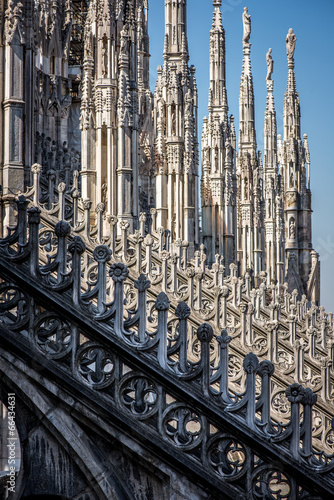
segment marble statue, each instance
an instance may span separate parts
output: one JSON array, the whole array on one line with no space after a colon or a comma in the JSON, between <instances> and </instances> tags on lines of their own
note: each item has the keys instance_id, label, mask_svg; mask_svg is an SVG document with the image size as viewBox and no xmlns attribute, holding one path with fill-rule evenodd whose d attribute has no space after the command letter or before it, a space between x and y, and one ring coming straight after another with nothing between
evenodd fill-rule
<instances>
[{"instance_id":1,"label":"marble statue","mask_svg":"<svg viewBox=\"0 0 334 500\"><path fill-rule=\"evenodd\" d=\"M242 16L243 20L243 43L249 43L249 41L251 33L251 17L248 13L248 8L246 7L245 6L244 11Z\"/></svg>"},{"instance_id":2,"label":"marble statue","mask_svg":"<svg viewBox=\"0 0 334 500\"><path fill-rule=\"evenodd\" d=\"M287 56L289 60L293 60L294 56L295 48L296 41L297 39L294 33L292 28L290 28L286 38L286 42Z\"/></svg>"},{"instance_id":3,"label":"marble statue","mask_svg":"<svg viewBox=\"0 0 334 500\"><path fill-rule=\"evenodd\" d=\"M267 73L266 80L270 80L272 79L273 67L273 60L271 55L272 51L272 49L270 48L267 53L266 57L267 67Z\"/></svg>"}]
</instances>

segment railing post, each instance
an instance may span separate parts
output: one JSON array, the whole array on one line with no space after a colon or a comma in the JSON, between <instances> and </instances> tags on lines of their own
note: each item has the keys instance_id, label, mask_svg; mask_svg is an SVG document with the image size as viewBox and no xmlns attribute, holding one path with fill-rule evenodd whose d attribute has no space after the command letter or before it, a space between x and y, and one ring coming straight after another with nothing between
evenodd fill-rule
<instances>
[{"instance_id":1,"label":"railing post","mask_svg":"<svg viewBox=\"0 0 334 500\"><path fill-rule=\"evenodd\" d=\"M251 277L249 273L250 272L246 272L245 277L245 294L247 298L250 298L251 282Z\"/></svg>"},{"instance_id":2,"label":"railing post","mask_svg":"<svg viewBox=\"0 0 334 500\"><path fill-rule=\"evenodd\" d=\"M175 241L175 246L176 254L178 258L178 269L182 269L181 263L182 257L182 241L180 238Z\"/></svg>"},{"instance_id":3,"label":"railing post","mask_svg":"<svg viewBox=\"0 0 334 500\"><path fill-rule=\"evenodd\" d=\"M62 182L58 184L58 199L59 209L58 218L61 220L65 220L65 196L66 184L63 182Z\"/></svg>"},{"instance_id":4,"label":"railing post","mask_svg":"<svg viewBox=\"0 0 334 500\"><path fill-rule=\"evenodd\" d=\"M322 381L321 396L324 401L330 401L332 389L331 384L330 374L332 363L331 359L327 358L321 360L321 379Z\"/></svg>"},{"instance_id":5,"label":"railing post","mask_svg":"<svg viewBox=\"0 0 334 500\"><path fill-rule=\"evenodd\" d=\"M248 308L246 303L241 303L239 306L240 311L241 335L241 341L244 346L248 345L247 344L247 324L246 320L247 308Z\"/></svg>"},{"instance_id":6,"label":"railing post","mask_svg":"<svg viewBox=\"0 0 334 500\"><path fill-rule=\"evenodd\" d=\"M151 233L156 232L156 220L157 212L156 208L151 208L150 211L152 223L151 228Z\"/></svg>"},{"instance_id":7,"label":"railing post","mask_svg":"<svg viewBox=\"0 0 334 500\"><path fill-rule=\"evenodd\" d=\"M238 280L236 277L232 277L231 279L232 295L232 304L234 308L237 308L237 288Z\"/></svg>"},{"instance_id":8,"label":"railing post","mask_svg":"<svg viewBox=\"0 0 334 500\"><path fill-rule=\"evenodd\" d=\"M111 255L111 250L106 245L100 245L95 248L93 252L93 256L95 260L98 264L98 279L97 277L98 283L97 282L98 290L98 310L99 314L103 314L105 311L107 283L106 278L106 264L110 261Z\"/></svg>"},{"instance_id":9,"label":"railing post","mask_svg":"<svg viewBox=\"0 0 334 500\"><path fill-rule=\"evenodd\" d=\"M147 276L151 275L152 265L152 248L154 241L154 240L152 236L153 235L147 234L144 239L144 244L146 249L145 258L146 263L146 267L145 271Z\"/></svg>"},{"instance_id":10,"label":"railing post","mask_svg":"<svg viewBox=\"0 0 334 500\"><path fill-rule=\"evenodd\" d=\"M221 287L216 286L212 289L214 296L214 308L215 314L214 318L215 322L215 325L218 329L220 326L220 313L221 315L220 300L222 291Z\"/></svg>"},{"instance_id":11,"label":"railing post","mask_svg":"<svg viewBox=\"0 0 334 500\"><path fill-rule=\"evenodd\" d=\"M163 291L158 295L155 306L158 312L158 328L157 332L158 340L158 361L160 365L163 369L167 369L167 323L168 311L170 307L170 302L167 296Z\"/></svg>"},{"instance_id":12,"label":"railing post","mask_svg":"<svg viewBox=\"0 0 334 500\"><path fill-rule=\"evenodd\" d=\"M170 252L171 233L172 232L168 229L166 229L165 232L165 247L168 252Z\"/></svg>"},{"instance_id":13,"label":"railing post","mask_svg":"<svg viewBox=\"0 0 334 500\"><path fill-rule=\"evenodd\" d=\"M139 275L140 274L142 270L142 243L144 239L142 236L140 231L135 231L133 238L135 244L136 252L136 271Z\"/></svg>"},{"instance_id":14,"label":"railing post","mask_svg":"<svg viewBox=\"0 0 334 500\"><path fill-rule=\"evenodd\" d=\"M139 342L143 344L146 340L146 318L147 310L146 312L147 296L146 291L151 285L151 281L147 280L145 274L140 274L138 280L134 281L134 286L138 291L138 332Z\"/></svg>"},{"instance_id":15,"label":"railing post","mask_svg":"<svg viewBox=\"0 0 334 500\"><path fill-rule=\"evenodd\" d=\"M18 210L17 222L18 240L18 244L21 246L25 245L27 241L27 208L29 204L29 200L28 200L21 194L16 201Z\"/></svg>"},{"instance_id":16,"label":"railing post","mask_svg":"<svg viewBox=\"0 0 334 500\"><path fill-rule=\"evenodd\" d=\"M259 368L257 372L262 379L261 390L260 398L259 398L257 406L261 408L262 423L266 425L270 424L271 394L271 376L273 375L275 368L273 363L267 360L265 360L260 362Z\"/></svg>"},{"instance_id":17,"label":"railing post","mask_svg":"<svg viewBox=\"0 0 334 500\"><path fill-rule=\"evenodd\" d=\"M102 203L98 203L95 209L96 216L97 232L97 242L102 245L103 239L103 215L105 211L105 205Z\"/></svg>"},{"instance_id":18,"label":"railing post","mask_svg":"<svg viewBox=\"0 0 334 500\"><path fill-rule=\"evenodd\" d=\"M186 273L188 280L188 293L189 291L188 304L191 309L194 305L194 282L195 270L192 268L190 267L186 269Z\"/></svg>"},{"instance_id":19,"label":"railing post","mask_svg":"<svg viewBox=\"0 0 334 500\"><path fill-rule=\"evenodd\" d=\"M119 222L119 226L121 230L121 243L122 257L124 261L127 261L128 257L128 234L129 224L126 220L122 220Z\"/></svg>"},{"instance_id":20,"label":"railing post","mask_svg":"<svg viewBox=\"0 0 334 500\"><path fill-rule=\"evenodd\" d=\"M33 277L38 278L40 274L39 269L39 232L40 216L41 210L37 207L33 207L28 210L29 238L30 256L29 269L30 267L30 273Z\"/></svg>"},{"instance_id":21,"label":"railing post","mask_svg":"<svg viewBox=\"0 0 334 500\"><path fill-rule=\"evenodd\" d=\"M58 263L57 276L57 283L59 284L67 273L67 244L66 237L71 233L71 228L69 224L64 220L60 220L55 227L55 233L58 238L58 242L57 255L56 259Z\"/></svg>"},{"instance_id":22,"label":"railing post","mask_svg":"<svg viewBox=\"0 0 334 500\"><path fill-rule=\"evenodd\" d=\"M226 328L227 324L227 299L229 294L229 290L227 286L223 286L221 295L222 297L222 320L221 324L222 328Z\"/></svg>"},{"instance_id":23,"label":"railing post","mask_svg":"<svg viewBox=\"0 0 334 500\"><path fill-rule=\"evenodd\" d=\"M295 378L296 382L300 383L304 382L304 365L305 349L302 338L301 340L297 339L294 343L294 347L295 369Z\"/></svg>"},{"instance_id":24,"label":"railing post","mask_svg":"<svg viewBox=\"0 0 334 500\"><path fill-rule=\"evenodd\" d=\"M73 210L72 223L72 227L74 228L77 226L79 218L78 217L78 202L79 196L80 194L78 189L74 189L71 194L73 201Z\"/></svg>"},{"instance_id":25,"label":"railing post","mask_svg":"<svg viewBox=\"0 0 334 500\"><path fill-rule=\"evenodd\" d=\"M313 453L312 440L312 430L313 426L312 421L312 409L313 405L317 402L317 394L314 394L310 388L306 388L304 395L301 402L304 407L302 427L301 432L301 437L303 445L303 451L306 457L310 457Z\"/></svg>"},{"instance_id":26,"label":"railing post","mask_svg":"<svg viewBox=\"0 0 334 500\"><path fill-rule=\"evenodd\" d=\"M185 240L183 240L182 243L182 266L183 270L186 270L188 266L188 252L189 242Z\"/></svg>"},{"instance_id":27,"label":"railing post","mask_svg":"<svg viewBox=\"0 0 334 500\"><path fill-rule=\"evenodd\" d=\"M290 337L289 339L292 346L295 344L296 338L296 329L297 317L294 313L296 308L292 309L291 313L288 317L289 329Z\"/></svg>"},{"instance_id":28,"label":"railing post","mask_svg":"<svg viewBox=\"0 0 334 500\"><path fill-rule=\"evenodd\" d=\"M248 305L248 328L246 332L247 345L252 347L254 339L253 332L253 323L254 307L250 302Z\"/></svg>"},{"instance_id":29,"label":"railing post","mask_svg":"<svg viewBox=\"0 0 334 500\"><path fill-rule=\"evenodd\" d=\"M145 237L145 230L146 214L143 212L141 212L139 216L140 228L140 233L143 238Z\"/></svg>"},{"instance_id":30,"label":"railing post","mask_svg":"<svg viewBox=\"0 0 334 500\"><path fill-rule=\"evenodd\" d=\"M205 248L204 244L201 244L200 247L200 266L203 273L205 273L205 270L207 257L205 253Z\"/></svg>"},{"instance_id":31,"label":"railing post","mask_svg":"<svg viewBox=\"0 0 334 500\"><path fill-rule=\"evenodd\" d=\"M124 288L124 280L128 277L129 271L126 265L122 263L116 263L112 264L109 270L109 274L115 284L114 297L115 313L114 324L114 328L116 335L120 338L122 338L123 328L124 323L123 314Z\"/></svg>"},{"instance_id":32,"label":"railing post","mask_svg":"<svg viewBox=\"0 0 334 500\"><path fill-rule=\"evenodd\" d=\"M305 389L301 385L294 383L287 388L285 392L288 400L291 404L291 415L290 420L291 432L290 451L292 456L295 460L299 460L300 448L300 404L304 397L305 393Z\"/></svg>"},{"instance_id":33,"label":"railing post","mask_svg":"<svg viewBox=\"0 0 334 500\"><path fill-rule=\"evenodd\" d=\"M257 357L254 353L250 352L245 357L243 363L243 367L246 374L246 384L245 397L247 398L246 415L246 423L250 429L255 430L255 422L256 400L256 386L255 384L256 374L259 367L259 362Z\"/></svg>"},{"instance_id":34,"label":"railing post","mask_svg":"<svg viewBox=\"0 0 334 500\"><path fill-rule=\"evenodd\" d=\"M168 260L170 257L170 255L168 251L164 250L160 253L160 257L162 262L162 291L166 293L167 291L167 287L168 277L167 273L168 269Z\"/></svg>"},{"instance_id":35,"label":"railing post","mask_svg":"<svg viewBox=\"0 0 334 500\"><path fill-rule=\"evenodd\" d=\"M269 358L273 363L277 363L278 361L278 324L276 321L272 321L274 322L269 323L268 330L269 330L268 335L268 352Z\"/></svg>"},{"instance_id":36,"label":"railing post","mask_svg":"<svg viewBox=\"0 0 334 500\"><path fill-rule=\"evenodd\" d=\"M34 163L31 167L31 171L33 175L33 188L34 192L33 197L33 202L35 206L38 206L40 197L40 176L42 169L41 165L38 163Z\"/></svg>"},{"instance_id":37,"label":"railing post","mask_svg":"<svg viewBox=\"0 0 334 500\"><path fill-rule=\"evenodd\" d=\"M197 297L196 306L197 310L200 310L202 306L202 284L203 276L204 276L202 271L199 271L195 273L195 279L197 284L196 287Z\"/></svg>"},{"instance_id":38,"label":"railing post","mask_svg":"<svg viewBox=\"0 0 334 500\"><path fill-rule=\"evenodd\" d=\"M205 397L210 397L210 374L211 370L210 363L210 343L213 337L213 330L210 324L204 323L200 325L197 331L197 336L201 344L201 354L202 376L202 391Z\"/></svg>"},{"instance_id":39,"label":"railing post","mask_svg":"<svg viewBox=\"0 0 334 500\"><path fill-rule=\"evenodd\" d=\"M56 177L56 172L52 169L51 168L48 172L48 205L49 209L51 209L53 205L54 201L54 193Z\"/></svg>"},{"instance_id":40,"label":"railing post","mask_svg":"<svg viewBox=\"0 0 334 500\"><path fill-rule=\"evenodd\" d=\"M84 231L84 236L87 241L91 240L90 239L90 212L92 205L92 204L91 200L87 198L87 199L82 200L82 202L84 210L84 222L85 226Z\"/></svg>"},{"instance_id":41,"label":"railing post","mask_svg":"<svg viewBox=\"0 0 334 500\"><path fill-rule=\"evenodd\" d=\"M175 310L175 314L178 319L179 317L179 341L180 345L179 352L179 363L180 369L182 373L186 373L188 365L187 358L187 353L188 339L187 335L188 331L187 325L187 321L190 315L190 309L188 305L184 302L180 302Z\"/></svg>"},{"instance_id":42,"label":"railing post","mask_svg":"<svg viewBox=\"0 0 334 500\"><path fill-rule=\"evenodd\" d=\"M171 280L172 278L171 286L171 290L174 292L176 292L178 288L177 271L178 256L177 254L173 254L170 259L171 263Z\"/></svg>"},{"instance_id":43,"label":"railing post","mask_svg":"<svg viewBox=\"0 0 334 500\"><path fill-rule=\"evenodd\" d=\"M159 246L159 252L161 253L164 249L164 237L165 231L163 227L160 227L156 230L158 234Z\"/></svg>"},{"instance_id":44,"label":"railing post","mask_svg":"<svg viewBox=\"0 0 334 500\"><path fill-rule=\"evenodd\" d=\"M75 236L70 243L68 247L69 252L72 254L72 274L73 278L72 291L72 295L73 303L76 307L80 305L81 289L81 256L85 250L85 245L83 241L79 236Z\"/></svg>"},{"instance_id":45,"label":"railing post","mask_svg":"<svg viewBox=\"0 0 334 500\"><path fill-rule=\"evenodd\" d=\"M229 394L228 381L228 372L229 350L229 344L233 338L229 335L225 329L221 331L221 335L217 337L217 340L220 345L220 361L219 365L220 377L220 396L223 402L231 405L232 401Z\"/></svg>"},{"instance_id":46,"label":"railing post","mask_svg":"<svg viewBox=\"0 0 334 500\"><path fill-rule=\"evenodd\" d=\"M116 243L117 231L117 219L115 216L111 215L107 216L107 222L109 223L110 227L110 247L112 251L112 255L115 256Z\"/></svg>"}]
</instances>

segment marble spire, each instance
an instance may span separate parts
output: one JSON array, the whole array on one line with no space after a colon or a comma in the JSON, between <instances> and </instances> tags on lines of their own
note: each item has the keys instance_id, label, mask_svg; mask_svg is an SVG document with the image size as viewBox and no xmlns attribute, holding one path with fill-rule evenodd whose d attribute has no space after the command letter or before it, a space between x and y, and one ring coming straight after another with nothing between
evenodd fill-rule
<instances>
[{"instance_id":1,"label":"marble spire","mask_svg":"<svg viewBox=\"0 0 334 500\"><path fill-rule=\"evenodd\" d=\"M155 151L155 181L156 197L157 225L165 227L171 234L171 242L189 241L189 255L193 254L195 248L199 242L198 197L198 150L197 127L197 86L195 76L195 67L187 65L189 60L186 25L186 0L165 0L165 29L164 62L163 68L158 68L158 77L154 95Z\"/></svg>"},{"instance_id":2,"label":"marble spire","mask_svg":"<svg viewBox=\"0 0 334 500\"><path fill-rule=\"evenodd\" d=\"M265 113L264 128L264 157L263 161L264 173L264 196L265 200L264 215L265 239L265 257L267 277L268 283L278 281L281 285L284 280L284 228L283 205L283 198L281 177L278 170L277 139L277 122L273 91L274 87L274 82L272 78L273 68L272 49L269 49L266 57L267 67L266 86L267 84L267 101Z\"/></svg>"},{"instance_id":3,"label":"marble spire","mask_svg":"<svg viewBox=\"0 0 334 500\"><path fill-rule=\"evenodd\" d=\"M168 57L174 57L178 58L179 54L184 53L188 54L187 31L187 4L186 0L165 0L165 40L164 55Z\"/></svg>"},{"instance_id":4,"label":"marble spire","mask_svg":"<svg viewBox=\"0 0 334 500\"><path fill-rule=\"evenodd\" d=\"M257 147L255 127L255 109L253 80L250 57L251 45L250 41L251 31L251 17L246 6L242 15L243 25L243 65L240 84L239 107L239 132L238 185L239 192L238 205L238 259L241 263L241 269L243 273L248 269L253 269L255 277L259 276L263 266L263 240L264 234L263 219L262 174L262 166L257 154Z\"/></svg>"},{"instance_id":5,"label":"marble spire","mask_svg":"<svg viewBox=\"0 0 334 500\"><path fill-rule=\"evenodd\" d=\"M208 261L210 264L216 261L216 254L224 258L225 266L228 273L230 264L236 260L235 244L236 210L235 206L236 194L235 189L236 185L235 178L235 149L234 130L232 124L233 120L228 120L228 111L225 70L225 32L222 24L221 5L221 0L212 0L214 8L212 26L210 33L210 78L209 101L208 109L209 113L208 119L204 118L202 137L202 220L203 242L207 250Z\"/></svg>"},{"instance_id":6,"label":"marble spire","mask_svg":"<svg viewBox=\"0 0 334 500\"><path fill-rule=\"evenodd\" d=\"M284 178L284 186L285 204L284 208L285 222L285 237L286 243L285 247L286 267L287 271L286 280L290 291L297 288L300 298L304 293L309 300L317 302L319 298L314 278L319 272L319 266L318 255L312 248L311 192L309 186L309 180L310 160L307 136L301 137L301 119L299 95L296 87L294 54L297 39L291 27L286 38L286 44L288 67L287 89L285 94L283 114L284 136L280 146L281 167Z\"/></svg>"}]
</instances>

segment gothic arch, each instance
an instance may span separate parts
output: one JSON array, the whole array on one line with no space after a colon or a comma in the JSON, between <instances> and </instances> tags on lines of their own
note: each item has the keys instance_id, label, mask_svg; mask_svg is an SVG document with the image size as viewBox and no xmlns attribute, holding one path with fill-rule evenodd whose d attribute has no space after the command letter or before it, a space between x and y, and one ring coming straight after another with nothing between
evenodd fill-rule
<instances>
[{"instance_id":1,"label":"gothic arch","mask_svg":"<svg viewBox=\"0 0 334 500\"><path fill-rule=\"evenodd\" d=\"M8 393L15 393L16 403L16 423L21 445L21 466L17 479L13 500L26 499L65 499L88 493L91 500L131 500L131 496L121 484L115 471L105 465L107 461L102 450L98 450L98 459L93 441L76 420L74 412L69 410L66 403L53 395L57 392L56 385L46 379L45 368L32 361L29 366L21 360L1 349L0 354L0 400L5 401ZM74 491L76 486L83 491Z\"/></svg>"}]
</instances>

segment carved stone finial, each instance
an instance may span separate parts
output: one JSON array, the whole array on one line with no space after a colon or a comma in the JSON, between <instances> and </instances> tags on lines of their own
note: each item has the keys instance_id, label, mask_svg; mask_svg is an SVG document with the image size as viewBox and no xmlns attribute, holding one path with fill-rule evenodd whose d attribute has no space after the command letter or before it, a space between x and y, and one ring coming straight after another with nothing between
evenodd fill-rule
<instances>
[{"instance_id":1,"label":"carved stone finial","mask_svg":"<svg viewBox=\"0 0 334 500\"><path fill-rule=\"evenodd\" d=\"M223 349L226 349L231 341L232 341L232 337L228 335L228 333L226 329L225 329L221 331L221 335L217 337L217 340Z\"/></svg>"},{"instance_id":2,"label":"carved stone finial","mask_svg":"<svg viewBox=\"0 0 334 500\"><path fill-rule=\"evenodd\" d=\"M302 401L304 397L305 393L305 389L299 384L295 383L291 385L286 389L285 393L289 402L294 403L298 403Z\"/></svg>"},{"instance_id":3,"label":"carved stone finial","mask_svg":"<svg viewBox=\"0 0 334 500\"><path fill-rule=\"evenodd\" d=\"M151 282L146 278L145 274L141 273L138 279L139 280L134 281L134 286L139 292L143 292L149 288L150 288L151 284Z\"/></svg>"},{"instance_id":4,"label":"carved stone finial","mask_svg":"<svg viewBox=\"0 0 334 500\"><path fill-rule=\"evenodd\" d=\"M40 222L40 216L41 210L37 207L30 207L32 208L28 209L28 220L29 224L39 224Z\"/></svg>"},{"instance_id":5,"label":"carved stone finial","mask_svg":"<svg viewBox=\"0 0 334 500\"><path fill-rule=\"evenodd\" d=\"M99 245L94 249L93 254L94 259L99 263L105 263L109 261L111 257L111 249L105 245Z\"/></svg>"},{"instance_id":6,"label":"carved stone finial","mask_svg":"<svg viewBox=\"0 0 334 500\"><path fill-rule=\"evenodd\" d=\"M95 212L98 213L103 213L105 211L105 207L104 203L100 202L102 203L98 203L95 209Z\"/></svg>"},{"instance_id":7,"label":"carved stone finial","mask_svg":"<svg viewBox=\"0 0 334 500\"><path fill-rule=\"evenodd\" d=\"M56 224L55 229L55 233L57 237L61 237L60 236L64 237L71 233L71 227L69 223L63 220L61 220Z\"/></svg>"},{"instance_id":8,"label":"carved stone finial","mask_svg":"<svg viewBox=\"0 0 334 500\"><path fill-rule=\"evenodd\" d=\"M42 170L42 166L40 164L36 163L34 163L31 167L31 172L35 174L36 173L40 173Z\"/></svg>"},{"instance_id":9,"label":"carved stone finial","mask_svg":"<svg viewBox=\"0 0 334 500\"><path fill-rule=\"evenodd\" d=\"M183 301L179 303L175 311L175 315L180 319L187 319L190 315L190 309L188 305Z\"/></svg>"},{"instance_id":10,"label":"carved stone finial","mask_svg":"<svg viewBox=\"0 0 334 500\"><path fill-rule=\"evenodd\" d=\"M258 370L259 366L259 361L256 355L252 352L249 352L245 357L243 363L243 367L245 371L245 372L250 374L255 372Z\"/></svg>"},{"instance_id":11,"label":"carved stone finial","mask_svg":"<svg viewBox=\"0 0 334 500\"><path fill-rule=\"evenodd\" d=\"M317 401L318 396L309 388L307 388L306 387L304 396L301 402L302 402L303 405L306 405L313 406Z\"/></svg>"},{"instance_id":12,"label":"carved stone finial","mask_svg":"<svg viewBox=\"0 0 334 500\"><path fill-rule=\"evenodd\" d=\"M201 343L202 342L208 342L208 343L212 340L213 336L213 329L210 324L206 323L202 323L204 324L200 325L197 331L197 336Z\"/></svg>"},{"instance_id":13,"label":"carved stone finial","mask_svg":"<svg viewBox=\"0 0 334 500\"><path fill-rule=\"evenodd\" d=\"M127 277L129 273L128 267L125 264L121 263L115 263L110 267L109 274L115 283L124 281Z\"/></svg>"},{"instance_id":14,"label":"carved stone finial","mask_svg":"<svg viewBox=\"0 0 334 500\"><path fill-rule=\"evenodd\" d=\"M151 236L153 235L147 234L144 239L144 243L146 246L150 246L153 245L154 241L154 238Z\"/></svg>"},{"instance_id":15,"label":"carved stone finial","mask_svg":"<svg viewBox=\"0 0 334 500\"><path fill-rule=\"evenodd\" d=\"M68 247L69 252L72 254L76 253L80 254L84 253L84 252L86 248L85 244L80 236L75 236L71 242L70 243Z\"/></svg>"},{"instance_id":16,"label":"carved stone finial","mask_svg":"<svg viewBox=\"0 0 334 500\"><path fill-rule=\"evenodd\" d=\"M84 199L83 198L82 202L84 210L90 210L90 209L92 205L92 201L88 198Z\"/></svg>"},{"instance_id":17,"label":"carved stone finial","mask_svg":"<svg viewBox=\"0 0 334 500\"><path fill-rule=\"evenodd\" d=\"M271 361L267 360L265 360L260 362L259 368L257 372L259 375L263 377L265 374L269 376L272 376L275 370L275 366L274 365Z\"/></svg>"},{"instance_id":18,"label":"carved stone finial","mask_svg":"<svg viewBox=\"0 0 334 500\"><path fill-rule=\"evenodd\" d=\"M58 184L58 190L61 194L61 192L65 192L66 188L66 184L63 182L62 182Z\"/></svg>"},{"instance_id":19,"label":"carved stone finial","mask_svg":"<svg viewBox=\"0 0 334 500\"><path fill-rule=\"evenodd\" d=\"M159 311L165 311L169 310L170 306L170 300L169 300L167 295L163 292L161 292L158 296L155 304L155 308Z\"/></svg>"}]
</instances>

